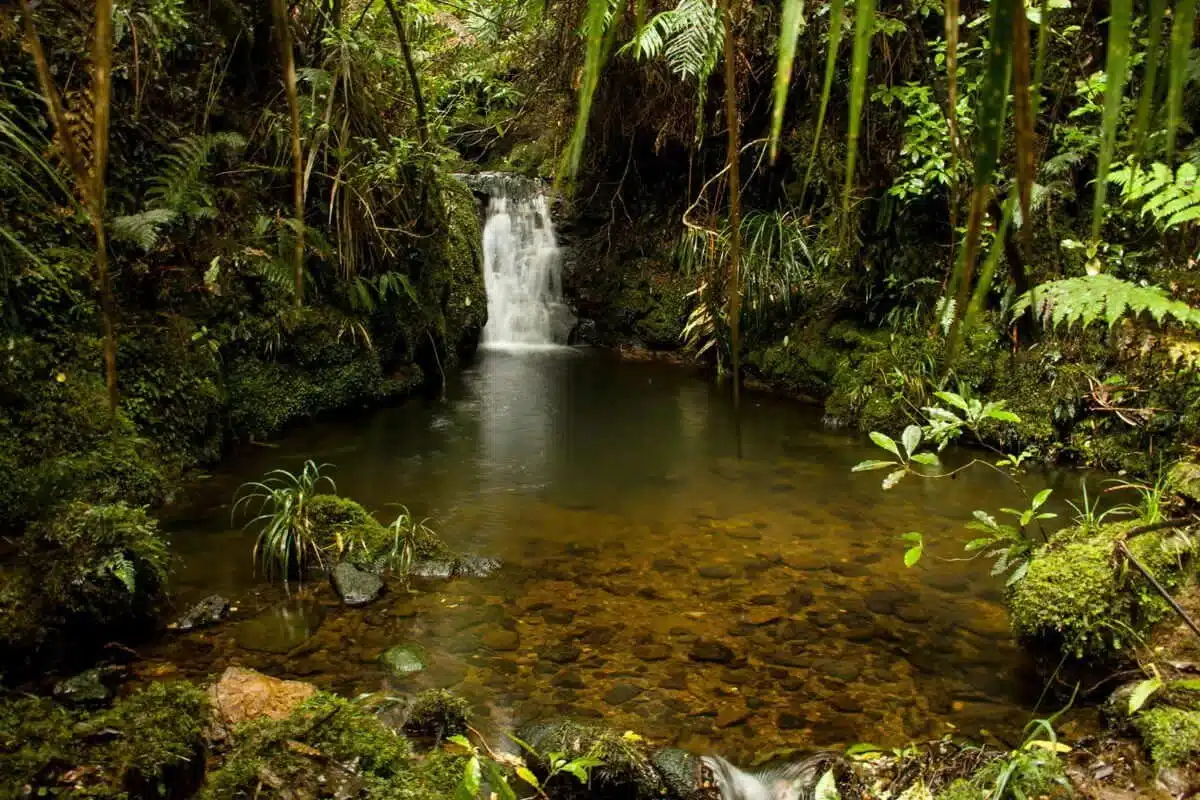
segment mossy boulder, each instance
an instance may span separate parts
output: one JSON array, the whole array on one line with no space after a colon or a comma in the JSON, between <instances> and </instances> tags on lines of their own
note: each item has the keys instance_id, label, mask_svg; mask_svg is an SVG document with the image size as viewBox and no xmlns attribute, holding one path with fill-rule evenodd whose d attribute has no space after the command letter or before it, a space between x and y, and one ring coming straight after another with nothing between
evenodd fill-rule
<instances>
[{"instance_id":1,"label":"mossy boulder","mask_svg":"<svg viewBox=\"0 0 1200 800\"><path fill-rule=\"evenodd\" d=\"M384 555L394 542L391 532L360 504L348 498L329 494L321 494L311 498L308 505L308 516L316 544L335 561L345 559L358 566L368 566Z\"/></svg>"},{"instance_id":2,"label":"mossy boulder","mask_svg":"<svg viewBox=\"0 0 1200 800\"><path fill-rule=\"evenodd\" d=\"M1137 729L1156 766L1170 767L1193 763L1200 758L1200 710L1162 706L1141 712L1134 718L1134 725Z\"/></svg>"},{"instance_id":3,"label":"mossy boulder","mask_svg":"<svg viewBox=\"0 0 1200 800\"><path fill-rule=\"evenodd\" d=\"M197 789L204 775L206 699L203 692L187 682L169 682L150 685L119 701L109 710L91 713L70 710L42 698L28 698L0 701L0 787L30 787L31 796L52 796L63 788L66 773L73 773L69 782L82 797L105 798L188 796Z\"/></svg>"},{"instance_id":4,"label":"mossy boulder","mask_svg":"<svg viewBox=\"0 0 1200 800\"><path fill-rule=\"evenodd\" d=\"M413 700L404 723L404 730L412 735L442 738L465 732L470 711L470 707L467 701L451 692L443 689L431 689L419 693Z\"/></svg>"},{"instance_id":5,"label":"mossy boulder","mask_svg":"<svg viewBox=\"0 0 1200 800\"><path fill-rule=\"evenodd\" d=\"M392 676L398 678L403 678L425 670L428 664L428 657L423 648L415 644L401 644L390 647L380 655L379 661L383 668Z\"/></svg>"},{"instance_id":6,"label":"mossy boulder","mask_svg":"<svg viewBox=\"0 0 1200 800\"><path fill-rule=\"evenodd\" d=\"M1168 484L1171 490L1192 502L1200 502L1200 464L1190 461L1181 461L1172 466L1168 473Z\"/></svg>"},{"instance_id":7,"label":"mossy boulder","mask_svg":"<svg viewBox=\"0 0 1200 800\"><path fill-rule=\"evenodd\" d=\"M1096 530L1073 528L1060 531L1032 555L1026 575L1008 592L1013 631L1023 638L1047 642L1076 657L1103 656L1133 643L1132 639L1166 615L1168 607L1139 572L1116 557L1117 539L1138 524L1133 522L1107 525ZM1165 531L1140 535L1127 541L1130 551L1165 587L1174 587L1191 575L1191 545L1189 540Z\"/></svg>"},{"instance_id":8,"label":"mossy boulder","mask_svg":"<svg viewBox=\"0 0 1200 800\"><path fill-rule=\"evenodd\" d=\"M563 719L525 724L517 730L517 736L532 747L539 754L560 753L569 760L584 756L594 757L602 763L591 771L591 791L587 796L593 798L621 798L625 800L644 800L663 797L667 789L663 779L654 766L650 754L641 738L631 734L623 734L601 726ZM546 764L535 764L535 768L545 772ZM566 781L572 780L568 775L558 779Z\"/></svg>"}]
</instances>

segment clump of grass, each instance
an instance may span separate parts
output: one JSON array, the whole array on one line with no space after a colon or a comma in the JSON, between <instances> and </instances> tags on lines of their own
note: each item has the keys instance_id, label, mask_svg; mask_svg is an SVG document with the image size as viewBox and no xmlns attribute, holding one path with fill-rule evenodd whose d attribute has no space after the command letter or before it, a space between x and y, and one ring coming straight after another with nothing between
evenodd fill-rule
<instances>
[{"instance_id":1,"label":"clump of grass","mask_svg":"<svg viewBox=\"0 0 1200 800\"><path fill-rule=\"evenodd\" d=\"M335 493L337 489L334 480L321 472L333 465L307 460L299 474L283 469L272 470L261 481L245 483L239 488L232 511L234 519L239 513L255 515L246 522L246 527L262 523L253 551L254 563L270 578L280 577L286 582L291 575L300 575L313 562L324 569L325 561L322 548L317 539L310 511L310 503L324 483Z\"/></svg>"}]
</instances>

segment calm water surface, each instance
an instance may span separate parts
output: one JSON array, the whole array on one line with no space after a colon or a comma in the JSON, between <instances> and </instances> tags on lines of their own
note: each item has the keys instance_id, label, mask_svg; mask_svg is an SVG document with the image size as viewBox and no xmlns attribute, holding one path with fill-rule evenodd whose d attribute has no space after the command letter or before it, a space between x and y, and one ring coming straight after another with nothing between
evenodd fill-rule
<instances>
[{"instance_id":1,"label":"calm water surface","mask_svg":"<svg viewBox=\"0 0 1200 800\"><path fill-rule=\"evenodd\" d=\"M450 385L447 397L310 425L273 446L242 453L194 491L171 525L181 562L176 579L182 603L215 591L239 599L235 619L211 630L172 637L149 651L148 671L202 676L237 663L349 693L451 686L471 700L483 724L498 727L549 715L604 718L607 724L698 751L718 750L736 758L775 749L863 741L891 744L948 733L1014 738L1029 717L1038 688L1010 635L998 584L983 561L957 561L971 509L1021 504L1018 492L989 471L972 471L953 481L906 480L890 493L879 490L880 473L850 474L852 464L880 453L858 435L823 428L818 411L778 397L746 394L739 459L726 391L683 369L564 350L485 353ZM255 580L249 559L254 536L229 524L229 499L238 485L275 467L297 469L307 457L330 464L339 489L389 521L398 502L425 516L455 549L501 558L506 566L491 578L418 583L411 594L396 586L365 610L342 610L326 586L309 586L289 598ZM376 663L383 648L415 641L430 654L431 668L406 683L390 680ZM930 548L917 568L904 568L898 534L923 530ZM1055 484L1076 479L1039 473L1030 482Z\"/></svg>"}]
</instances>

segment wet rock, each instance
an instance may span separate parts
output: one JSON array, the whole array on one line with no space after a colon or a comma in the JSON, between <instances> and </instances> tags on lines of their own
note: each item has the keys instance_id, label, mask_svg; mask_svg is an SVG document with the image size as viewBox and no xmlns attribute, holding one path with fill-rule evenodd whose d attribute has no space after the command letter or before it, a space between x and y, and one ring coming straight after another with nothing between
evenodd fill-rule
<instances>
[{"instance_id":1,"label":"wet rock","mask_svg":"<svg viewBox=\"0 0 1200 800\"><path fill-rule=\"evenodd\" d=\"M354 607L365 605L377 598L383 588L383 582L380 577L372 573L363 571L348 562L343 561L335 566L330 576L333 586L345 605Z\"/></svg>"},{"instance_id":2,"label":"wet rock","mask_svg":"<svg viewBox=\"0 0 1200 800\"><path fill-rule=\"evenodd\" d=\"M814 594L811 590L800 587L792 587L784 597L784 602L787 608L788 613L796 613L808 607L812 602L814 598Z\"/></svg>"},{"instance_id":3,"label":"wet rock","mask_svg":"<svg viewBox=\"0 0 1200 800\"><path fill-rule=\"evenodd\" d=\"M908 598L908 593L892 590L876 590L869 593L865 600L865 605L871 612L881 615L891 615L901 603Z\"/></svg>"},{"instance_id":4,"label":"wet rock","mask_svg":"<svg viewBox=\"0 0 1200 800\"><path fill-rule=\"evenodd\" d=\"M184 632L218 623L227 616L230 609L230 602L220 595L214 594L206 597L194 605L174 623L174 628L179 631Z\"/></svg>"},{"instance_id":5,"label":"wet rock","mask_svg":"<svg viewBox=\"0 0 1200 800\"><path fill-rule=\"evenodd\" d=\"M716 718L716 723L717 727L722 729L736 726L741 724L750 718L751 714L749 708L736 707L724 707L718 710Z\"/></svg>"},{"instance_id":6,"label":"wet rock","mask_svg":"<svg viewBox=\"0 0 1200 800\"><path fill-rule=\"evenodd\" d=\"M409 568L409 575L416 578L435 579L448 579L453 577L456 564L454 559L435 559L419 559Z\"/></svg>"},{"instance_id":7,"label":"wet rock","mask_svg":"<svg viewBox=\"0 0 1200 800\"><path fill-rule=\"evenodd\" d=\"M942 591L958 594L967 592L970 587L967 575L941 572L932 572L923 576L924 583Z\"/></svg>"},{"instance_id":8,"label":"wet rock","mask_svg":"<svg viewBox=\"0 0 1200 800\"><path fill-rule=\"evenodd\" d=\"M701 567L698 572L701 577L714 580L722 580L732 578L735 573L732 567L725 565L712 565Z\"/></svg>"},{"instance_id":9,"label":"wet rock","mask_svg":"<svg viewBox=\"0 0 1200 800\"><path fill-rule=\"evenodd\" d=\"M908 604L894 608L893 615L905 622L909 624L920 625L926 624L932 619L932 615L922 607L914 604Z\"/></svg>"},{"instance_id":10,"label":"wet rock","mask_svg":"<svg viewBox=\"0 0 1200 800\"><path fill-rule=\"evenodd\" d=\"M629 701L642 694L643 688L633 684L621 683L615 685L603 698L607 704L617 706Z\"/></svg>"},{"instance_id":11,"label":"wet rock","mask_svg":"<svg viewBox=\"0 0 1200 800\"><path fill-rule=\"evenodd\" d=\"M857 660L849 658L835 659L819 659L812 664L813 669L822 674L848 682L854 681L862 674L863 664Z\"/></svg>"},{"instance_id":12,"label":"wet rock","mask_svg":"<svg viewBox=\"0 0 1200 800\"><path fill-rule=\"evenodd\" d=\"M560 753L569 760L584 755L599 755L604 762L593 769L589 796L619 798L626 800L647 800L662 798L666 791L662 777L653 765L643 743L624 738L620 732L596 725L563 720L550 720L522 725L516 731L517 736L538 753ZM533 767L544 770L545 763L538 764L535 757Z\"/></svg>"},{"instance_id":13,"label":"wet rock","mask_svg":"<svg viewBox=\"0 0 1200 800\"><path fill-rule=\"evenodd\" d=\"M212 707L220 723L227 729L249 720L264 717L279 720L286 718L301 703L313 695L317 689L311 684L277 679L252 670L236 667L229 667L209 690L209 696Z\"/></svg>"},{"instance_id":14,"label":"wet rock","mask_svg":"<svg viewBox=\"0 0 1200 800\"><path fill-rule=\"evenodd\" d=\"M766 661L771 664L786 667L809 667L813 662L813 657L809 655L807 645L803 642L790 642L781 646L766 656Z\"/></svg>"},{"instance_id":15,"label":"wet rock","mask_svg":"<svg viewBox=\"0 0 1200 800\"><path fill-rule=\"evenodd\" d=\"M782 615L779 611L769 608L758 608L748 612L745 616L745 622L752 626L758 627L771 624L780 620Z\"/></svg>"},{"instance_id":16,"label":"wet rock","mask_svg":"<svg viewBox=\"0 0 1200 800\"><path fill-rule=\"evenodd\" d=\"M571 670L560 672L552 681L553 686L573 690L580 690L585 689L587 685L578 672Z\"/></svg>"},{"instance_id":17,"label":"wet rock","mask_svg":"<svg viewBox=\"0 0 1200 800\"><path fill-rule=\"evenodd\" d=\"M489 631L483 635L482 640L485 646L493 650L500 651L513 651L518 649L520 645L520 637L516 631L501 629L497 629Z\"/></svg>"},{"instance_id":18,"label":"wet rock","mask_svg":"<svg viewBox=\"0 0 1200 800\"><path fill-rule=\"evenodd\" d=\"M304 643L320 628L325 616L325 609L313 601L296 599L287 601L237 625L234 630L234 636L239 646L244 649L275 654L286 654Z\"/></svg>"},{"instance_id":19,"label":"wet rock","mask_svg":"<svg viewBox=\"0 0 1200 800\"><path fill-rule=\"evenodd\" d=\"M651 754L651 763L665 784L669 797L679 800L698 800L708 796L703 787L702 761L696 756L678 748L664 748Z\"/></svg>"},{"instance_id":20,"label":"wet rock","mask_svg":"<svg viewBox=\"0 0 1200 800\"><path fill-rule=\"evenodd\" d=\"M688 682L686 672L681 671L668 674L658 685L662 688L671 690L686 691L688 688Z\"/></svg>"},{"instance_id":21,"label":"wet rock","mask_svg":"<svg viewBox=\"0 0 1200 800\"><path fill-rule=\"evenodd\" d=\"M853 714L862 713L864 709L863 705L860 701L849 695L842 693L837 693L828 699L830 706L839 712L844 713Z\"/></svg>"},{"instance_id":22,"label":"wet rock","mask_svg":"<svg viewBox=\"0 0 1200 800\"><path fill-rule=\"evenodd\" d=\"M692 646L688 656L694 661L724 664L732 662L736 657L734 651L726 645L718 641L706 639L698 639Z\"/></svg>"},{"instance_id":23,"label":"wet rock","mask_svg":"<svg viewBox=\"0 0 1200 800\"><path fill-rule=\"evenodd\" d=\"M830 611L810 611L806 616L813 624L820 628L830 628L838 622L838 615Z\"/></svg>"},{"instance_id":24,"label":"wet rock","mask_svg":"<svg viewBox=\"0 0 1200 800\"><path fill-rule=\"evenodd\" d=\"M501 569L503 563L498 559L489 557L468 555L461 557L455 561L453 568L453 576L457 577L478 578L484 578L489 577Z\"/></svg>"},{"instance_id":25,"label":"wet rock","mask_svg":"<svg viewBox=\"0 0 1200 800\"><path fill-rule=\"evenodd\" d=\"M582 651L579 647L568 643L558 643L547 648L541 653L542 657L551 662L558 664L563 664L572 663L579 659Z\"/></svg>"},{"instance_id":26,"label":"wet rock","mask_svg":"<svg viewBox=\"0 0 1200 800\"><path fill-rule=\"evenodd\" d=\"M686 570L683 566L676 562L668 559L660 559L653 560L651 568L655 571L663 573L678 572Z\"/></svg>"},{"instance_id":27,"label":"wet rock","mask_svg":"<svg viewBox=\"0 0 1200 800\"><path fill-rule=\"evenodd\" d=\"M672 652L671 648L665 644L653 643L648 643L635 646L632 650L632 654L637 658L643 661L660 661L669 658Z\"/></svg>"},{"instance_id":28,"label":"wet rock","mask_svg":"<svg viewBox=\"0 0 1200 800\"><path fill-rule=\"evenodd\" d=\"M605 626L599 626L588 629L580 638L580 641L587 645L595 647L601 647L610 643L616 634L615 629Z\"/></svg>"},{"instance_id":29,"label":"wet rock","mask_svg":"<svg viewBox=\"0 0 1200 800\"><path fill-rule=\"evenodd\" d=\"M427 657L423 649L415 644L404 644L390 647L379 656L379 662L392 677L401 678L423 671L427 666Z\"/></svg>"},{"instance_id":30,"label":"wet rock","mask_svg":"<svg viewBox=\"0 0 1200 800\"><path fill-rule=\"evenodd\" d=\"M561 625L566 625L571 623L575 616L575 612L569 609L553 608L542 611L542 617L547 623Z\"/></svg>"},{"instance_id":31,"label":"wet rock","mask_svg":"<svg viewBox=\"0 0 1200 800\"><path fill-rule=\"evenodd\" d=\"M754 596L750 600L751 605L766 606L773 605L776 601L776 596L769 594L762 594Z\"/></svg>"},{"instance_id":32,"label":"wet rock","mask_svg":"<svg viewBox=\"0 0 1200 800\"><path fill-rule=\"evenodd\" d=\"M96 667L61 681L54 686L54 695L56 699L68 704L78 706L96 706L105 704L111 697L112 692L104 683L102 670Z\"/></svg>"},{"instance_id":33,"label":"wet rock","mask_svg":"<svg viewBox=\"0 0 1200 800\"><path fill-rule=\"evenodd\" d=\"M871 571L860 564L851 562L839 563L831 565L830 569L836 574L845 577L866 577L871 575Z\"/></svg>"},{"instance_id":34,"label":"wet rock","mask_svg":"<svg viewBox=\"0 0 1200 800\"><path fill-rule=\"evenodd\" d=\"M778 727L782 730L799 730L807 727L807 720L803 715L791 712L781 712L778 717Z\"/></svg>"}]
</instances>

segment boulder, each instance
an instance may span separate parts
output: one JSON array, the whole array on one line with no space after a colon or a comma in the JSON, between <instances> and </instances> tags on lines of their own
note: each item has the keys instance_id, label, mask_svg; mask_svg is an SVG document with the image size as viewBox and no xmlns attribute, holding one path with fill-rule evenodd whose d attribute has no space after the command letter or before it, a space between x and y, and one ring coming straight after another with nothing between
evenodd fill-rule
<instances>
[{"instance_id":1,"label":"boulder","mask_svg":"<svg viewBox=\"0 0 1200 800\"><path fill-rule=\"evenodd\" d=\"M415 644L403 644L391 647L384 651L379 658L380 663L392 677L401 678L423 671L427 666L427 657L423 649Z\"/></svg>"},{"instance_id":2,"label":"boulder","mask_svg":"<svg viewBox=\"0 0 1200 800\"><path fill-rule=\"evenodd\" d=\"M312 696L316 691L315 686L303 682L277 679L253 670L237 667L228 667L217 682L209 690L209 700L219 722L227 729L248 720L263 717L279 720L288 717L297 706Z\"/></svg>"},{"instance_id":3,"label":"boulder","mask_svg":"<svg viewBox=\"0 0 1200 800\"><path fill-rule=\"evenodd\" d=\"M494 558L483 556L468 556L460 557L455 564L453 573L456 577L485 578L490 576L500 569L502 562Z\"/></svg>"},{"instance_id":4,"label":"boulder","mask_svg":"<svg viewBox=\"0 0 1200 800\"><path fill-rule=\"evenodd\" d=\"M54 688L54 695L56 699L68 704L78 706L98 706L107 703L111 698L112 692L104 683L101 669L95 668L68 678L56 684Z\"/></svg>"},{"instance_id":5,"label":"boulder","mask_svg":"<svg viewBox=\"0 0 1200 800\"><path fill-rule=\"evenodd\" d=\"M185 632L215 624L224 619L230 611L230 602L220 595L214 594L206 597L194 605L174 623L173 628L181 632Z\"/></svg>"},{"instance_id":6,"label":"boulder","mask_svg":"<svg viewBox=\"0 0 1200 800\"><path fill-rule=\"evenodd\" d=\"M591 797L618 798L622 800L658 800L667 795L665 782L653 765L642 740L638 737L628 736L602 726L560 719L529 723L518 728L515 734L538 754L561 753L567 760L591 754L602 762L591 771ZM531 756L532 767L544 774L547 766Z\"/></svg>"},{"instance_id":7,"label":"boulder","mask_svg":"<svg viewBox=\"0 0 1200 800\"><path fill-rule=\"evenodd\" d=\"M704 768L700 758L683 750L675 748L663 748L652 754L651 763L661 778L666 788L668 797L680 800L707 800L718 797L714 788L704 780Z\"/></svg>"},{"instance_id":8,"label":"boulder","mask_svg":"<svg viewBox=\"0 0 1200 800\"><path fill-rule=\"evenodd\" d=\"M379 576L361 570L347 562L340 562L333 570L331 574L331 581L335 589L345 605L350 606L362 606L374 600L383 591L383 581Z\"/></svg>"}]
</instances>

